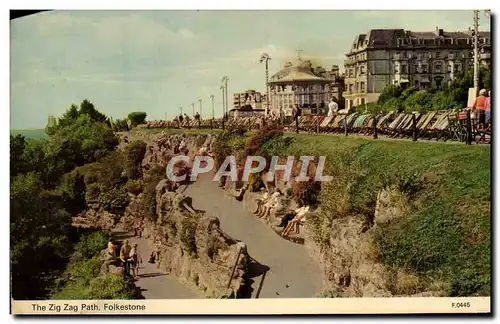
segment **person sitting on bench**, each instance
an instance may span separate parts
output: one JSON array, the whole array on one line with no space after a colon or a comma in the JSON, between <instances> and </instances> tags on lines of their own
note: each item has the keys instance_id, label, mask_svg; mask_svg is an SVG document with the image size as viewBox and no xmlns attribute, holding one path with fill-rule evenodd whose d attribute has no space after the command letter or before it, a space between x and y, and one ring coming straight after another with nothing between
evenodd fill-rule
<instances>
[{"instance_id":1,"label":"person sitting on bench","mask_svg":"<svg viewBox=\"0 0 500 324\"><path fill-rule=\"evenodd\" d=\"M270 197L270 196L266 189L264 188L260 190L264 192L262 196L256 200L257 204L257 206L256 210L252 213L256 214L260 214L261 210L262 212L263 205L267 202Z\"/></svg>"},{"instance_id":2,"label":"person sitting on bench","mask_svg":"<svg viewBox=\"0 0 500 324\"><path fill-rule=\"evenodd\" d=\"M281 204L280 198L281 194L281 191L277 188L275 188L274 192L271 196L268 201L264 203L263 207L258 215L261 218L268 218L270 215L272 209L274 209L278 208Z\"/></svg>"},{"instance_id":3,"label":"person sitting on bench","mask_svg":"<svg viewBox=\"0 0 500 324\"><path fill-rule=\"evenodd\" d=\"M296 210L296 215L286 226L281 235L284 237L287 236L292 229L295 228L297 233L299 232L299 225L304 223L303 222L305 221L305 217L309 211L310 207L308 206L304 206L299 208Z\"/></svg>"}]
</instances>

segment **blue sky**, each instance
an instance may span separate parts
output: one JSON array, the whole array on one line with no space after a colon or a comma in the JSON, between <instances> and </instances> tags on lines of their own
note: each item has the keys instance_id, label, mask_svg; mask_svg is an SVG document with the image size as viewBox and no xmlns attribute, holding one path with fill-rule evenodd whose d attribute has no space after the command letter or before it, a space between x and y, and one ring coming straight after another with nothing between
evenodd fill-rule
<instances>
[{"instance_id":1,"label":"blue sky","mask_svg":"<svg viewBox=\"0 0 500 324\"><path fill-rule=\"evenodd\" d=\"M337 64L341 65L355 35L366 32L371 28L402 28L417 31L433 31L437 26L448 31L467 30L472 24L472 11L192 11L59 11L44 13L11 21L11 128L44 128L49 114L59 116L72 104L88 98L101 111L114 118L122 118L132 111L146 111L149 119L163 119L166 111L169 118L178 113L180 106L191 115L191 102L199 108L198 99L203 99L203 116L211 115L210 94L214 94L216 114L221 114L222 101L219 81L225 75L229 77L228 88L230 103L233 93L252 89L265 91L265 67L258 62L261 53L266 52L271 55L270 67L271 73L279 70L285 61L294 59L296 47L303 49L302 56L326 67ZM489 30L489 21L481 14L481 30Z\"/></svg>"}]
</instances>

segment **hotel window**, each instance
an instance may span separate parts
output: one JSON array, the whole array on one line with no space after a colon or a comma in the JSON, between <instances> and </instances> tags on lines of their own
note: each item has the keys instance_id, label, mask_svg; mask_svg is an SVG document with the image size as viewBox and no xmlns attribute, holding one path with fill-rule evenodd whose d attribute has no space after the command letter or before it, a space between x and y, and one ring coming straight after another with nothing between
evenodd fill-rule
<instances>
[{"instance_id":1,"label":"hotel window","mask_svg":"<svg viewBox=\"0 0 500 324\"><path fill-rule=\"evenodd\" d=\"M435 67L435 73L440 73L442 72L442 68L441 64L436 64Z\"/></svg>"},{"instance_id":2,"label":"hotel window","mask_svg":"<svg viewBox=\"0 0 500 324\"><path fill-rule=\"evenodd\" d=\"M365 84L366 83L362 82L360 84L360 89L361 91L365 91Z\"/></svg>"},{"instance_id":3,"label":"hotel window","mask_svg":"<svg viewBox=\"0 0 500 324\"><path fill-rule=\"evenodd\" d=\"M401 73L406 74L404 73L408 73L407 70L407 66L408 65L404 64L402 65L401 66Z\"/></svg>"},{"instance_id":4,"label":"hotel window","mask_svg":"<svg viewBox=\"0 0 500 324\"><path fill-rule=\"evenodd\" d=\"M365 66L361 66L360 69L360 73L361 75L365 75Z\"/></svg>"},{"instance_id":5,"label":"hotel window","mask_svg":"<svg viewBox=\"0 0 500 324\"><path fill-rule=\"evenodd\" d=\"M438 50L435 54L436 58L440 58L441 54Z\"/></svg>"},{"instance_id":6,"label":"hotel window","mask_svg":"<svg viewBox=\"0 0 500 324\"><path fill-rule=\"evenodd\" d=\"M461 64L455 64L455 68L457 72L460 72L461 70Z\"/></svg>"},{"instance_id":7,"label":"hotel window","mask_svg":"<svg viewBox=\"0 0 500 324\"><path fill-rule=\"evenodd\" d=\"M426 64L422 64L422 73L427 73L428 71L428 65Z\"/></svg>"}]
</instances>

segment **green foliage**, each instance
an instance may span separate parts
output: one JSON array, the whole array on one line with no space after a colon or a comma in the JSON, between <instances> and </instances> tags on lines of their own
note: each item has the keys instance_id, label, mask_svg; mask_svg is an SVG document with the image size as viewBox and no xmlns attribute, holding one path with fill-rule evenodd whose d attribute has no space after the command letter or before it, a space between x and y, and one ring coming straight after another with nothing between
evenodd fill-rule
<instances>
[{"instance_id":1,"label":"green foliage","mask_svg":"<svg viewBox=\"0 0 500 324\"><path fill-rule=\"evenodd\" d=\"M319 194L321 190L321 183L316 181L300 181L298 182L294 182L292 186L292 198L296 201L302 206L306 205L311 206L317 206Z\"/></svg>"},{"instance_id":2,"label":"green foliage","mask_svg":"<svg viewBox=\"0 0 500 324\"><path fill-rule=\"evenodd\" d=\"M129 280L119 275L103 275L100 273L101 263L99 257L102 250L106 248L109 239L109 235L101 231L96 231L91 233L81 236L70 257L70 263L54 287L51 295L51 299L59 300L68 299L135 299L136 295L133 283Z\"/></svg>"},{"instance_id":3,"label":"green foliage","mask_svg":"<svg viewBox=\"0 0 500 324\"><path fill-rule=\"evenodd\" d=\"M57 189L57 194L61 197L62 203L62 207L70 213L74 215L80 212L86 208L86 198L85 200L86 192L86 188L83 175L76 169L75 170L63 176Z\"/></svg>"},{"instance_id":4,"label":"green foliage","mask_svg":"<svg viewBox=\"0 0 500 324\"><path fill-rule=\"evenodd\" d=\"M418 88L413 86L403 89L396 85L387 85L384 89L379 98L377 103L371 103L367 104L368 111L373 112L385 112L402 108L407 111L418 110L437 110L455 108L462 108L466 107L468 98L468 89L473 86L473 72L470 70L459 73L452 83L443 90L440 91L434 88L418 91ZM480 88L491 89L491 73L490 69L480 68Z\"/></svg>"},{"instance_id":5,"label":"green foliage","mask_svg":"<svg viewBox=\"0 0 500 324\"><path fill-rule=\"evenodd\" d=\"M308 218L308 223L318 243L328 247L332 220L341 217L370 217L374 213L378 191L388 186L394 186L406 195L411 202L418 201L406 216L377 225L376 246L382 261L388 267L405 269L420 276L423 291L435 282L443 282L451 287L447 293L451 296L489 295L491 263L490 182L490 153L487 147L459 147L437 144L373 141L362 139L303 135L298 137L288 151L298 151L305 155L311 155L312 146L318 155L325 155L328 162L327 174L335 176L331 182L324 183L320 194L321 212Z\"/></svg>"},{"instance_id":6,"label":"green foliage","mask_svg":"<svg viewBox=\"0 0 500 324\"><path fill-rule=\"evenodd\" d=\"M77 244L75 245L74 250L71 256L71 263L79 262L87 260L99 256L100 252L106 247L108 242L110 238L110 235L101 231L95 231L95 232L82 236Z\"/></svg>"},{"instance_id":7,"label":"green foliage","mask_svg":"<svg viewBox=\"0 0 500 324\"><path fill-rule=\"evenodd\" d=\"M143 186L142 181L138 180L130 180L126 183L125 187L127 191L127 192L131 193L135 195L139 195L143 190Z\"/></svg>"},{"instance_id":8,"label":"green foliage","mask_svg":"<svg viewBox=\"0 0 500 324\"><path fill-rule=\"evenodd\" d=\"M187 254L194 257L197 253L196 241L195 236L197 224L198 224L196 218L189 218L187 217L182 220L181 225L182 227L180 233L180 239L183 249Z\"/></svg>"},{"instance_id":9,"label":"green foliage","mask_svg":"<svg viewBox=\"0 0 500 324\"><path fill-rule=\"evenodd\" d=\"M127 174L128 178L135 180L142 178L142 161L145 155L147 146L146 142L140 141L134 141L127 146L125 152L126 158L126 162L125 162Z\"/></svg>"},{"instance_id":10,"label":"green foliage","mask_svg":"<svg viewBox=\"0 0 500 324\"><path fill-rule=\"evenodd\" d=\"M212 150L214 155L215 165L216 168L219 168L227 156L231 155L234 149L233 145L239 140L245 140L244 136L246 132L245 129L239 126L236 126L229 129L224 130L218 135L217 140L214 144Z\"/></svg>"},{"instance_id":11,"label":"green foliage","mask_svg":"<svg viewBox=\"0 0 500 324\"><path fill-rule=\"evenodd\" d=\"M144 124L147 116L146 112L131 112L127 117L127 119L131 121L132 125L132 126L136 126L140 124Z\"/></svg>"},{"instance_id":12,"label":"green foliage","mask_svg":"<svg viewBox=\"0 0 500 324\"><path fill-rule=\"evenodd\" d=\"M401 87L398 85L388 84L383 90L381 94L378 99L378 104L383 104L388 100L392 98L396 98L400 97L403 91Z\"/></svg>"},{"instance_id":13,"label":"green foliage","mask_svg":"<svg viewBox=\"0 0 500 324\"><path fill-rule=\"evenodd\" d=\"M118 119L112 122L112 127L113 131L118 132L122 132L130 130L128 128L127 120L125 119Z\"/></svg>"},{"instance_id":14,"label":"green foliage","mask_svg":"<svg viewBox=\"0 0 500 324\"><path fill-rule=\"evenodd\" d=\"M100 266L100 262L98 258L92 258L92 259L80 262L71 266L68 271L67 276L71 279L58 291L50 297L54 300L84 300L95 299L99 300L106 299L137 299L137 294L133 282L129 279L122 276L109 274L105 275L99 275Z\"/></svg>"},{"instance_id":15,"label":"green foliage","mask_svg":"<svg viewBox=\"0 0 500 324\"><path fill-rule=\"evenodd\" d=\"M33 299L46 298L50 288L59 277L69 261L72 248L76 243L75 230L71 225L71 216L77 214L86 207L86 189L91 188L94 194L102 189L106 191L124 180L120 178L123 167L118 155L111 154L117 146L118 141L108 123L106 116L96 110L92 104L85 99L79 108L73 105L57 122L50 122L50 137L45 140L27 140L19 136L11 137L11 184L10 207L12 295L16 299ZM79 250L85 246L92 249L103 242L96 239L80 244ZM107 204L113 207L121 200L109 198ZM89 168L83 164L94 162ZM94 171L94 174L86 174L87 170Z\"/></svg>"},{"instance_id":16,"label":"green foliage","mask_svg":"<svg viewBox=\"0 0 500 324\"><path fill-rule=\"evenodd\" d=\"M123 210L124 210L126 206L130 203L130 198L127 192L122 188L115 188L102 192L99 197L99 202L103 209L112 213L118 213Z\"/></svg>"},{"instance_id":17,"label":"green foliage","mask_svg":"<svg viewBox=\"0 0 500 324\"><path fill-rule=\"evenodd\" d=\"M151 221L155 222L157 220L156 205L156 187L159 182L166 177L165 169L159 166L155 166L148 171L145 176L144 183L143 196L142 201L143 209L147 218Z\"/></svg>"},{"instance_id":18,"label":"green foliage","mask_svg":"<svg viewBox=\"0 0 500 324\"><path fill-rule=\"evenodd\" d=\"M261 172L262 173L250 174L249 177L249 190L252 192L259 192L261 188L265 187L264 186L264 182L262 181L262 177L263 173Z\"/></svg>"}]
</instances>

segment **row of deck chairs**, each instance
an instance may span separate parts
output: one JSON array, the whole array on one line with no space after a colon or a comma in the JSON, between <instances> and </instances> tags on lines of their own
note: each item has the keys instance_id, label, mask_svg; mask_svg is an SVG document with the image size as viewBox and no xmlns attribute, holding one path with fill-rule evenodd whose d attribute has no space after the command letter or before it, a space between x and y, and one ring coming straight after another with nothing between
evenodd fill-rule
<instances>
[{"instance_id":1,"label":"row of deck chairs","mask_svg":"<svg viewBox=\"0 0 500 324\"><path fill-rule=\"evenodd\" d=\"M466 132L464 124L460 122L458 109L426 112L402 113L397 113L393 111L387 113L375 115L368 113L352 113L348 115L338 115L329 117L308 115L299 117L299 129L302 131L328 133L343 133L347 130L348 134L355 134L368 135L373 134L375 125L377 133L393 138L410 138L415 135L420 138L424 138L440 140L453 140L464 141ZM295 131L295 121L286 126L287 130Z\"/></svg>"}]
</instances>

